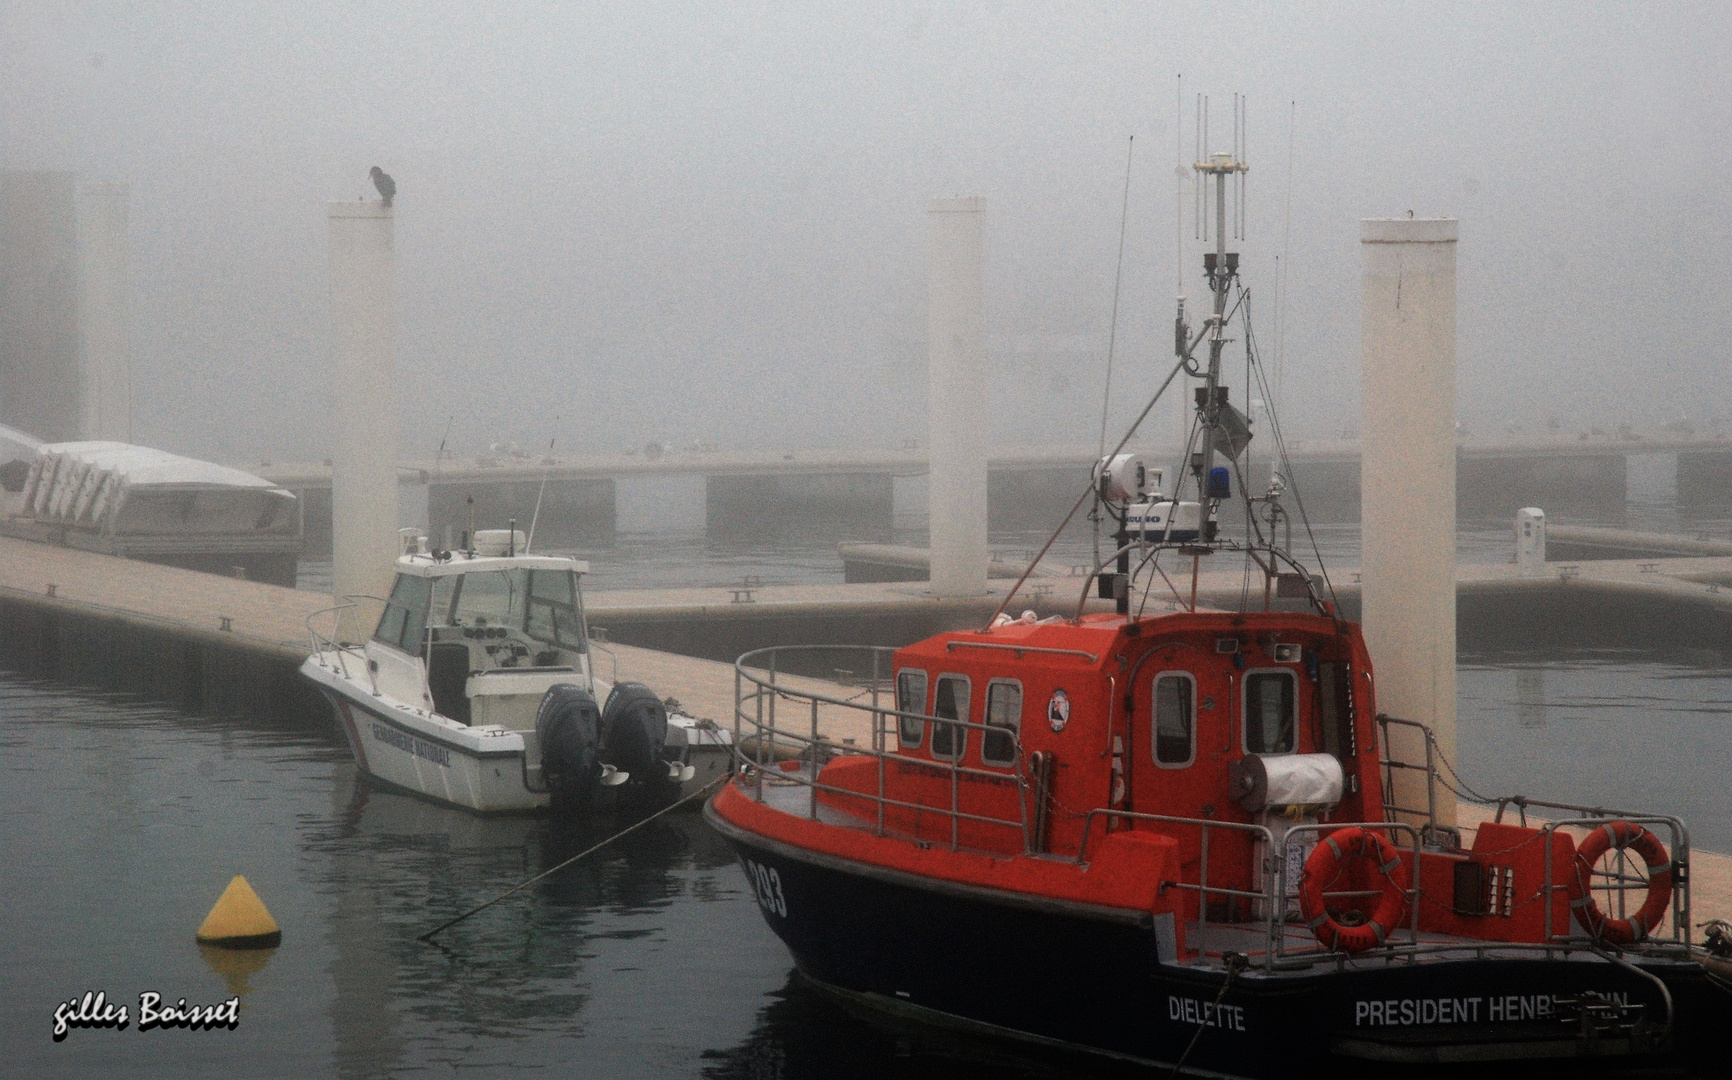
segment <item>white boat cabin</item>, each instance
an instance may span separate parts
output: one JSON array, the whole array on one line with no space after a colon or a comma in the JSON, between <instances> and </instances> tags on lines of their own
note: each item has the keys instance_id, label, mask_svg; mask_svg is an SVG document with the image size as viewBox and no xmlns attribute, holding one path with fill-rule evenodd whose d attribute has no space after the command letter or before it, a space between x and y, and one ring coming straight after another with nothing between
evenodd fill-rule
<instances>
[{"instance_id":1,"label":"white boat cabin","mask_svg":"<svg viewBox=\"0 0 1732 1080\"><path fill-rule=\"evenodd\" d=\"M517 731L533 731L542 696L555 683L577 683L602 700L608 687L598 687L593 676L579 578L588 568L587 562L549 556L473 557L460 552L401 557L392 591L365 653L377 693L425 708L459 724L478 726L497 725Z\"/></svg>"}]
</instances>

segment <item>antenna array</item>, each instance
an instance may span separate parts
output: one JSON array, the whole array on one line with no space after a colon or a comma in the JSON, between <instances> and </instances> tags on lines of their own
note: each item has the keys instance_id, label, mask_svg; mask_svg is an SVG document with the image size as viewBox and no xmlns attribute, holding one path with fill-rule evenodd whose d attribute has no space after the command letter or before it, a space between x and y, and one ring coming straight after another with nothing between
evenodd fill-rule
<instances>
[{"instance_id":1,"label":"antenna array","mask_svg":"<svg viewBox=\"0 0 1732 1080\"><path fill-rule=\"evenodd\" d=\"M1246 95L1234 93L1232 106L1231 151L1213 153L1210 138L1210 100L1207 95L1197 94L1193 169L1200 174L1232 174L1230 228L1229 237L1244 240L1246 222L1248 109ZM1211 217L1217 230L1228 227L1228 218L1219 206L1213 206L1211 200L1221 198L1223 193L1218 190L1212 195L1208 183L1195 184L1193 201L1194 239L1204 242L1219 238L1211 235Z\"/></svg>"}]
</instances>

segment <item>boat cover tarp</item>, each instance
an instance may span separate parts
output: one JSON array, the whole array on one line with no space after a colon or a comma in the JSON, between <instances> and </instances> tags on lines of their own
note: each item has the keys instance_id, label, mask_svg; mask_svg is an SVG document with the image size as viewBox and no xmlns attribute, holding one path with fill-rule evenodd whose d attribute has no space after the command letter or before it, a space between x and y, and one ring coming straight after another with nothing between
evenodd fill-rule
<instances>
[{"instance_id":1,"label":"boat cover tarp","mask_svg":"<svg viewBox=\"0 0 1732 1080\"><path fill-rule=\"evenodd\" d=\"M116 534L143 535L213 535L294 533L293 494L241 470L130 444L102 440L39 445L23 491L22 514L37 520Z\"/></svg>"}]
</instances>

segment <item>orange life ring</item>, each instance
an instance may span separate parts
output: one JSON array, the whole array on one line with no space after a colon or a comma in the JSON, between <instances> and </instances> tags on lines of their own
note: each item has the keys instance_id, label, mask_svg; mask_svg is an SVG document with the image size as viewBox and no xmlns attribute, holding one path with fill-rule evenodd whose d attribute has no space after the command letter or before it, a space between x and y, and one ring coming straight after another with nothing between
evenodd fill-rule
<instances>
[{"instance_id":1,"label":"orange life ring","mask_svg":"<svg viewBox=\"0 0 1732 1080\"><path fill-rule=\"evenodd\" d=\"M1301 914L1323 947L1355 954L1384 943L1389 933L1399 925L1406 903L1410 875L1393 844L1378 832L1354 826L1335 831L1322 839L1306 859L1299 888ZM1345 861L1359 857L1370 861L1384 877L1380 902L1368 923L1346 927L1328 912L1323 891L1337 878Z\"/></svg>"},{"instance_id":2,"label":"orange life ring","mask_svg":"<svg viewBox=\"0 0 1732 1080\"><path fill-rule=\"evenodd\" d=\"M1669 907L1673 892L1672 863L1665 847L1653 833L1639 825L1623 821L1613 821L1599 827L1589 834L1577 848L1573 875L1567 886L1571 906L1578 919L1593 936L1613 944L1628 945L1642 940L1659 925ZM1599 859L1612 849L1632 849L1644 859L1649 873L1646 901L1638 912L1626 919L1611 919L1601 912L1592 894L1591 878Z\"/></svg>"}]
</instances>

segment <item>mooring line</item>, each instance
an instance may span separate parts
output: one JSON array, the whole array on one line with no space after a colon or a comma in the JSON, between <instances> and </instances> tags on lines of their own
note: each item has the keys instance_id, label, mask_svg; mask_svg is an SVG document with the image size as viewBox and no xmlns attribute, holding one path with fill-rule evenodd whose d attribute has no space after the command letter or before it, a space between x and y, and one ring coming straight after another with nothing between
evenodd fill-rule
<instances>
[{"instance_id":1,"label":"mooring line","mask_svg":"<svg viewBox=\"0 0 1732 1080\"><path fill-rule=\"evenodd\" d=\"M1169 1078L1177 1078L1180 1074L1203 1033L1211 1024L1212 1019L1218 1021L1220 1007L1237 973L1248 966L1248 958L1243 954L1227 950L1223 955L1223 965L1225 969L1225 978L1210 1010L1205 1012L1197 1029L1183 1053L1174 1065Z\"/></svg>"},{"instance_id":2,"label":"mooring line","mask_svg":"<svg viewBox=\"0 0 1732 1080\"><path fill-rule=\"evenodd\" d=\"M567 867L667 813L691 801L707 794L721 783L731 778L731 771L725 772L697 791L644 818L552 868L524 881L489 901L446 922L422 935L416 939L431 943L434 936L454 925L471 917L531 885Z\"/></svg>"}]
</instances>

